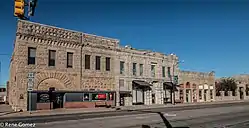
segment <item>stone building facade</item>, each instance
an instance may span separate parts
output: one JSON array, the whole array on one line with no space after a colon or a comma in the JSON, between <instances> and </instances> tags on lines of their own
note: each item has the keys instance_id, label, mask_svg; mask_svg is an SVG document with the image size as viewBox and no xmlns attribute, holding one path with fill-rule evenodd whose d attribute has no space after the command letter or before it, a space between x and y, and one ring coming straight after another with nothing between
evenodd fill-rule
<instances>
[{"instance_id":1,"label":"stone building facade","mask_svg":"<svg viewBox=\"0 0 249 128\"><path fill-rule=\"evenodd\" d=\"M185 71L180 71L179 76L179 80L180 88L178 93L179 97L180 100L185 103L198 102L207 102L214 101L215 99L215 74L213 71L208 73L201 72Z\"/></svg>"},{"instance_id":2,"label":"stone building facade","mask_svg":"<svg viewBox=\"0 0 249 128\"><path fill-rule=\"evenodd\" d=\"M216 100L218 101L222 101L237 100L249 100L249 75L247 74L243 74L241 75L237 75L230 77L234 79L235 79L235 80L237 84L237 88L234 95L232 92L233 91L228 91L227 95L224 91L220 91L219 95L216 96ZM222 78L216 79L216 82L221 82L219 81L223 79L224 78Z\"/></svg>"},{"instance_id":3,"label":"stone building facade","mask_svg":"<svg viewBox=\"0 0 249 128\"><path fill-rule=\"evenodd\" d=\"M178 57L175 55L165 55L160 53L144 50L137 50L129 46L124 47L119 45L119 40L64 29L27 21L19 20L18 22L14 49L10 65L10 74L8 88L8 99L9 103L16 111L21 110L27 110L30 102L30 110L43 109L51 109L51 103L53 108L57 108L66 107L70 108L75 107L95 107L98 105L106 105L110 106L119 105L146 104L163 104L166 97L166 90L163 86L170 81L171 75L168 76L167 73L177 75L179 70L177 65ZM48 93L49 88L54 88L54 93ZM32 88L28 94L28 86Z\"/></svg>"},{"instance_id":4,"label":"stone building facade","mask_svg":"<svg viewBox=\"0 0 249 128\"><path fill-rule=\"evenodd\" d=\"M117 78L120 81L117 87L120 93L120 103L124 105L144 104L148 105L153 104L164 104L167 97L169 100L170 96L165 95L169 93L169 89L166 89L165 86L169 86L166 83L171 81L171 76L178 75L179 69L177 64L178 58L176 55L165 55L160 53L143 50L137 50L129 46L124 47L120 47L117 53L117 60L119 61L118 68L120 71L117 76ZM150 86L149 88L138 88L134 87L136 82L140 82L142 84ZM131 92L131 95L123 94L123 92Z\"/></svg>"}]
</instances>

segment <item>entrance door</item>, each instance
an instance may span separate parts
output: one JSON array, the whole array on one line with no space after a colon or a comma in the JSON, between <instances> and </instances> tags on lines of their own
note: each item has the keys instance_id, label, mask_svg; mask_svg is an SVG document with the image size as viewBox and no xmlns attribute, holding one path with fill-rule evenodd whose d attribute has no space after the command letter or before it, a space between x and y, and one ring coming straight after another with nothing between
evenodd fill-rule
<instances>
[{"instance_id":1,"label":"entrance door","mask_svg":"<svg viewBox=\"0 0 249 128\"><path fill-rule=\"evenodd\" d=\"M239 89L240 95L240 99L243 100L244 99L243 88L244 87L240 87Z\"/></svg>"},{"instance_id":2,"label":"entrance door","mask_svg":"<svg viewBox=\"0 0 249 128\"><path fill-rule=\"evenodd\" d=\"M54 97L55 95L53 103L53 109L59 108L63 108L63 98L64 94L62 93L55 93Z\"/></svg>"},{"instance_id":3,"label":"entrance door","mask_svg":"<svg viewBox=\"0 0 249 128\"><path fill-rule=\"evenodd\" d=\"M207 101L207 90L204 90L204 101Z\"/></svg>"},{"instance_id":4,"label":"entrance door","mask_svg":"<svg viewBox=\"0 0 249 128\"><path fill-rule=\"evenodd\" d=\"M189 100L190 98L190 91L188 90L186 90L186 101L187 103L191 101Z\"/></svg>"},{"instance_id":5,"label":"entrance door","mask_svg":"<svg viewBox=\"0 0 249 128\"><path fill-rule=\"evenodd\" d=\"M155 104L155 94L152 94L152 103Z\"/></svg>"},{"instance_id":6,"label":"entrance door","mask_svg":"<svg viewBox=\"0 0 249 128\"><path fill-rule=\"evenodd\" d=\"M143 89L137 89L137 103L140 104L144 104L144 98Z\"/></svg>"}]
</instances>

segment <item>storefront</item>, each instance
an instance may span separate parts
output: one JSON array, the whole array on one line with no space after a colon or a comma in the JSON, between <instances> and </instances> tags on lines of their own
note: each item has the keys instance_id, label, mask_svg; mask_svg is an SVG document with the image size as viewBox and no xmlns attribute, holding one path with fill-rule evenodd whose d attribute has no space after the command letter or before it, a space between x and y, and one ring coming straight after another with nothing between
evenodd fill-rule
<instances>
[{"instance_id":1,"label":"storefront","mask_svg":"<svg viewBox=\"0 0 249 128\"><path fill-rule=\"evenodd\" d=\"M152 85L144 81L138 80L133 80L132 85L132 104L135 105L140 105L145 104L145 91L147 90L151 90L150 86L152 86Z\"/></svg>"},{"instance_id":2,"label":"storefront","mask_svg":"<svg viewBox=\"0 0 249 128\"><path fill-rule=\"evenodd\" d=\"M178 91L177 87L180 87L180 85L175 85L171 82L165 82L163 83L164 97L164 104L171 103L173 103L172 99L173 100L178 103L179 102L181 102L180 98L182 97L180 95L177 99L176 96L177 94L178 96ZM175 94L175 97L173 97L173 94ZM179 96L180 94L182 92L179 92Z\"/></svg>"},{"instance_id":3,"label":"storefront","mask_svg":"<svg viewBox=\"0 0 249 128\"><path fill-rule=\"evenodd\" d=\"M31 93L31 110L41 110L48 109L67 108L87 108L104 107L108 107L115 106L115 92L107 91L98 91L100 92L92 91L87 91L83 92L75 91L70 92L68 91L57 91L50 93L47 91L34 91L32 92Z\"/></svg>"}]
</instances>

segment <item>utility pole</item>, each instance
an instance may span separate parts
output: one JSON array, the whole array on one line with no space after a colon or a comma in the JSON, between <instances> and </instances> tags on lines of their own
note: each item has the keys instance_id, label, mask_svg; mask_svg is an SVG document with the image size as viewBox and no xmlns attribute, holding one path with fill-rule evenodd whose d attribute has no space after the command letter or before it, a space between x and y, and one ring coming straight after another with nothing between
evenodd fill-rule
<instances>
[{"instance_id":1,"label":"utility pole","mask_svg":"<svg viewBox=\"0 0 249 128\"><path fill-rule=\"evenodd\" d=\"M179 65L177 64L181 63L173 57L173 64L172 62L173 68L172 66L173 70L172 68L173 72L172 70L172 77L171 75L170 79L172 86L172 90L173 92L170 94L174 93L173 94L172 98L171 96L172 104L175 105L175 90L174 89L176 88L176 84L178 84L178 76L179 75L175 76L175 67ZM171 56L174 56L174 54L171 54ZM180 61L183 62L185 61Z\"/></svg>"}]
</instances>

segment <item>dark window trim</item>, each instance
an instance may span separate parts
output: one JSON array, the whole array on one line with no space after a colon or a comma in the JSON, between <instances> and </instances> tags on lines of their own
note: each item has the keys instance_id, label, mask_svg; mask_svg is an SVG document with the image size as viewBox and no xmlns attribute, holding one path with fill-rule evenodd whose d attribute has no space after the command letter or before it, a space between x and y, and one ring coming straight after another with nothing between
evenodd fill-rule
<instances>
[{"instance_id":1,"label":"dark window trim","mask_svg":"<svg viewBox=\"0 0 249 128\"><path fill-rule=\"evenodd\" d=\"M137 63L132 63L132 73L135 77L137 73Z\"/></svg>"},{"instance_id":2,"label":"dark window trim","mask_svg":"<svg viewBox=\"0 0 249 128\"><path fill-rule=\"evenodd\" d=\"M106 57L106 71L110 71L111 59L110 57Z\"/></svg>"},{"instance_id":3,"label":"dark window trim","mask_svg":"<svg viewBox=\"0 0 249 128\"><path fill-rule=\"evenodd\" d=\"M55 63L56 59L56 50L49 50L49 55L48 62L49 60L48 65L52 67L56 65ZM51 59L51 52L55 52L55 59Z\"/></svg>"},{"instance_id":4,"label":"dark window trim","mask_svg":"<svg viewBox=\"0 0 249 128\"><path fill-rule=\"evenodd\" d=\"M90 69L91 67L91 55L85 55L85 69ZM87 62L87 58L89 57L89 60Z\"/></svg>"},{"instance_id":5,"label":"dark window trim","mask_svg":"<svg viewBox=\"0 0 249 128\"><path fill-rule=\"evenodd\" d=\"M36 48L32 47L28 47L28 65L35 65L36 61L36 56L34 57L30 57L31 48L32 49L34 49L36 53Z\"/></svg>"},{"instance_id":6,"label":"dark window trim","mask_svg":"<svg viewBox=\"0 0 249 128\"><path fill-rule=\"evenodd\" d=\"M95 59L95 70L101 70L101 56L96 56Z\"/></svg>"},{"instance_id":7,"label":"dark window trim","mask_svg":"<svg viewBox=\"0 0 249 128\"><path fill-rule=\"evenodd\" d=\"M166 70L165 72L166 69L164 65L162 68L162 77L166 77Z\"/></svg>"},{"instance_id":8,"label":"dark window trim","mask_svg":"<svg viewBox=\"0 0 249 128\"><path fill-rule=\"evenodd\" d=\"M124 61L120 61L120 74L124 74L124 72L125 68L124 70L125 62ZM122 68L121 70L121 65L123 65Z\"/></svg>"},{"instance_id":9,"label":"dark window trim","mask_svg":"<svg viewBox=\"0 0 249 128\"><path fill-rule=\"evenodd\" d=\"M73 68L73 52L67 52L67 68ZM69 57L70 53L72 56L72 65L69 65Z\"/></svg>"}]
</instances>

